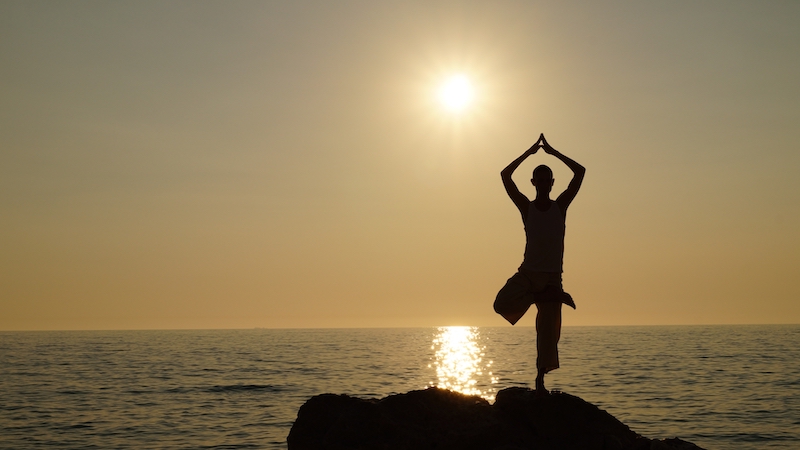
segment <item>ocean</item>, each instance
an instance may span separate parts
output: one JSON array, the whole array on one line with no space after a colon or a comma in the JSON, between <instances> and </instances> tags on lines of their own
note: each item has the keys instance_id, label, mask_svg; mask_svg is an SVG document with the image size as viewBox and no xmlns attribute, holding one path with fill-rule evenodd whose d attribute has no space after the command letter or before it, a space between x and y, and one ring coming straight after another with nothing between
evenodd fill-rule
<instances>
[{"instance_id":1,"label":"ocean","mask_svg":"<svg viewBox=\"0 0 800 450\"><path fill-rule=\"evenodd\" d=\"M535 331L532 327L458 327L378 329L286 329L160 331L0 332L0 449L63 449L286 449L286 438L300 406L313 395L330 392L363 397L381 397L436 385L493 399L498 390L512 386L532 386L535 376ZM548 388L565 391L600 406L642 435L652 438L679 437L711 450L800 449L800 325L723 326L564 327L560 347L561 368L546 377Z\"/></svg>"}]
</instances>

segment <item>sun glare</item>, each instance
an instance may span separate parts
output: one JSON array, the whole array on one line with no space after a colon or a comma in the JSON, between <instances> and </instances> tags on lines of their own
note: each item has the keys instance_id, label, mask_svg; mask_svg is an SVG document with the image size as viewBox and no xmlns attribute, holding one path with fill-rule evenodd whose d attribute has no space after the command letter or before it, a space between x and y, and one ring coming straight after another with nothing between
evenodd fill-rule
<instances>
[{"instance_id":1,"label":"sun glare","mask_svg":"<svg viewBox=\"0 0 800 450\"><path fill-rule=\"evenodd\" d=\"M492 361L484 361L484 349L480 342L480 334L477 327L467 327L451 326L449 327L440 327L432 342L432 348L435 352L433 364L428 366L435 369L438 381L429 383L440 388L456 391L469 395L478 395L490 400L494 399L494 389L490 386L498 381L491 371Z\"/></svg>"},{"instance_id":2,"label":"sun glare","mask_svg":"<svg viewBox=\"0 0 800 450\"><path fill-rule=\"evenodd\" d=\"M468 78L463 75L455 75L444 82L439 89L439 99L443 106L449 110L455 112L463 111L473 100L473 88Z\"/></svg>"}]
</instances>

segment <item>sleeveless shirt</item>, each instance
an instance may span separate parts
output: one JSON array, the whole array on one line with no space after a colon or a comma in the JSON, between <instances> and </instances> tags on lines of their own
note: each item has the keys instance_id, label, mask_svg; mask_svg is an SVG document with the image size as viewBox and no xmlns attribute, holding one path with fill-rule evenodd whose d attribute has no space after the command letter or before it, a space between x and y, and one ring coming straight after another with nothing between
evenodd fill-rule
<instances>
[{"instance_id":1,"label":"sleeveless shirt","mask_svg":"<svg viewBox=\"0 0 800 450\"><path fill-rule=\"evenodd\" d=\"M523 263L519 267L538 272L563 272L563 261L565 226L565 217L555 201L551 201L550 208L546 211L539 211L532 200L528 206L527 215L524 222L526 237L526 244Z\"/></svg>"}]
</instances>

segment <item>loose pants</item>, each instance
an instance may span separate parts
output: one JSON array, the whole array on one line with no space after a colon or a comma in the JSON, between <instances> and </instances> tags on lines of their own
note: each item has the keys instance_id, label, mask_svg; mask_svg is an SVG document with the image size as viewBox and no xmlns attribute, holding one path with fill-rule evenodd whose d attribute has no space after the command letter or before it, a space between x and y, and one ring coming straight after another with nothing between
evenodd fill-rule
<instances>
[{"instance_id":1,"label":"loose pants","mask_svg":"<svg viewBox=\"0 0 800 450\"><path fill-rule=\"evenodd\" d=\"M543 292L547 287L553 287L561 291L562 287L561 273L553 272L538 272L528 271L521 268L518 272L508 280L498 294L494 303L494 308L496 312L508 320L513 325L520 319L534 302L534 294ZM537 369L544 372L548 372L559 367L558 351L557 345L560 338L561 322L561 311L562 303L557 301L535 302L537 309L536 323L537 339Z\"/></svg>"}]
</instances>

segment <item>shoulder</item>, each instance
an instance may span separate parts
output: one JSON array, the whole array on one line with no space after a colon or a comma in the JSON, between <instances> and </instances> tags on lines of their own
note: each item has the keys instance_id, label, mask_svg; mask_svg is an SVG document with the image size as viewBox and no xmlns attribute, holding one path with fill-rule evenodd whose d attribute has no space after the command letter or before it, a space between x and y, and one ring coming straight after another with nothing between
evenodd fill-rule
<instances>
[{"instance_id":1,"label":"shoulder","mask_svg":"<svg viewBox=\"0 0 800 450\"><path fill-rule=\"evenodd\" d=\"M534 205L533 201L525 199L527 200L523 203L524 202L517 203L517 206L522 216L524 222L526 220L531 210L531 208L535 208Z\"/></svg>"},{"instance_id":2,"label":"shoulder","mask_svg":"<svg viewBox=\"0 0 800 450\"><path fill-rule=\"evenodd\" d=\"M566 217L567 209L569 205L569 203L564 201L561 197L558 199L553 201L554 206L561 216L565 219Z\"/></svg>"},{"instance_id":3,"label":"shoulder","mask_svg":"<svg viewBox=\"0 0 800 450\"><path fill-rule=\"evenodd\" d=\"M554 202L560 211L563 215L566 215L567 209L573 199L573 198L562 196L561 196L556 200Z\"/></svg>"}]
</instances>

